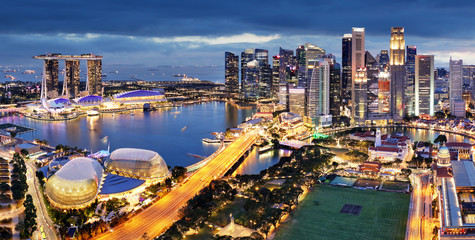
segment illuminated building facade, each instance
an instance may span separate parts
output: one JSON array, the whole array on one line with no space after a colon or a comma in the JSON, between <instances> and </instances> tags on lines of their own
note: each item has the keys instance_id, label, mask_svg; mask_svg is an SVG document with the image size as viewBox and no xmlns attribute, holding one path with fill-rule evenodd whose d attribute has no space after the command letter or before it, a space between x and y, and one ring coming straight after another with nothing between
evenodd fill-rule
<instances>
[{"instance_id":1,"label":"illuminated building facade","mask_svg":"<svg viewBox=\"0 0 475 240\"><path fill-rule=\"evenodd\" d=\"M86 85L86 90L89 90L90 86L89 80L93 78L92 82L96 85L96 89L101 89L101 91L96 93L95 95L101 95L102 87L102 56L92 54L70 55L62 55L58 53L50 54L34 56L33 58L44 60L42 86L41 95L41 99L54 98L58 97L58 70L59 60L65 60L65 68L62 94L66 95L70 98L77 98L80 94L80 77L79 60L88 60L88 82ZM94 94L93 92L88 94Z\"/></svg>"},{"instance_id":2,"label":"illuminated building facade","mask_svg":"<svg viewBox=\"0 0 475 240\"><path fill-rule=\"evenodd\" d=\"M279 55L280 59L278 67L279 67L279 76L280 82L289 82L291 78L291 74L293 65L292 63L293 55L293 51L280 48L279 51Z\"/></svg>"},{"instance_id":3,"label":"illuminated building facade","mask_svg":"<svg viewBox=\"0 0 475 240\"><path fill-rule=\"evenodd\" d=\"M358 28L354 27L352 30L352 81L352 105L351 103L352 108L351 113L355 120L360 121L365 121L366 110L365 112L366 107L359 106L362 104L366 105L366 91L367 91L366 87L367 83L366 74L366 70L364 70L364 77L361 76L363 70L359 70L361 69L365 68L365 28ZM356 84L357 80L356 73L359 71L358 84ZM356 96L356 88L358 88L359 93ZM362 89L363 85L365 88L364 94Z\"/></svg>"},{"instance_id":4,"label":"illuminated building facade","mask_svg":"<svg viewBox=\"0 0 475 240\"><path fill-rule=\"evenodd\" d=\"M225 83L226 91L230 93L235 93L239 92L239 57L236 55L230 52L225 52Z\"/></svg>"},{"instance_id":5,"label":"illuminated building facade","mask_svg":"<svg viewBox=\"0 0 475 240\"><path fill-rule=\"evenodd\" d=\"M435 88L434 81L434 55L416 55L415 62L415 116L426 114L432 116L434 115Z\"/></svg>"},{"instance_id":6,"label":"illuminated building facade","mask_svg":"<svg viewBox=\"0 0 475 240\"><path fill-rule=\"evenodd\" d=\"M86 88L87 86L88 95L95 95L102 96L102 61L100 60L88 60L87 63L88 72L87 77L87 81Z\"/></svg>"},{"instance_id":7,"label":"illuminated building facade","mask_svg":"<svg viewBox=\"0 0 475 240\"><path fill-rule=\"evenodd\" d=\"M67 98L75 98L79 97L80 74L80 65L79 60L73 59L75 60L66 60L65 63L65 78L63 84L63 91L62 95L65 95L69 97Z\"/></svg>"},{"instance_id":8,"label":"illuminated building facade","mask_svg":"<svg viewBox=\"0 0 475 240\"><path fill-rule=\"evenodd\" d=\"M327 60L323 60L319 61L315 60L310 60L307 67L308 71L307 75L308 79L307 87L305 91L306 96L305 97L306 100L305 105L305 115L308 119L308 123L314 126L322 127L331 125L332 122L330 112L330 62Z\"/></svg>"},{"instance_id":9,"label":"illuminated building facade","mask_svg":"<svg viewBox=\"0 0 475 240\"><path fill-rule=\"evenodd\" d=\"M52 98L56 98L58 95L58 72L59 64L58 60L54 59L45 59L44 62L43 77L45 80L44 84L43 82L44 87L42 85L42 98L46 98L47 97ZM44 93L43 94L43 90L44 88Z\"/></svg>"},{"instance_id":10,"label":"illuminated building facade","mask_svg":"<svg viewBox=\"0 0 475 240\"><path fill-rule=\"evenodd\" d=\"M344 34L343 38L342 39L342 62L341 66L342 68L341 77L342 99L342 105L344 106L348 106L348 103L351 97L352 80L351 76L352 72L352 34Z\"/></svg>"},{"instance_id":11,"label":"illuminated building facade","mask_svg":"<svg viewBox=\"0 0 475 240\"><path fill-rule=\"evenodd\" d=\"M355 111L354 114L354 118L355 122L360 123L364 123L366 119L367 113L367 80L366 69L364 68L358 68L354 75L353 73L354 93L354 107Z\"/></svg>"},{"instance_id":12,"label":"illuminated building facade","mask_svg":"<svg viewBox=\"0 0 475 240\"><path fill-rule=\"evenodd\" d=\"M247 63L253 60L254 60L254 49L245 49L245 51L241 53L241 89L242 93L244 90L245 76L246 76L245 72L247 67Z\"/></svg>"},{"instance_id":13,"label":"illuminated building facade","mask_svg":"<svg viewBox=\"0 0 475 240\"><path fill-rule=\"evenodd\" d=\"M274 97L278 97L279 93L279 86L281 82L280 75L280 61L281 57L279 55L277 56L273 56L272 73L272 78L271 95Z\"/></svg>"},{"instance_id":14,"label":"illuminated building facade","mask_svg":"<svg viewBox=\"0 0 475 240\"><path fill-rule=\"evenodd\" d=\"M465 111L455 111L456 102L457 102L459 106L462 99L463 88L462 71L463 61L461 60L452 60L452 58L450 58L449 65L449 90L450 108L451 114L456 116L459 117L465 117Z\"/></svg>"},{"instance_id":15,"label":"illuminated building facade","mask_svg":"<svg viewBox=\"0 0 475 240\"><path fill-rule=\"evenodd\" d=\"M406 49L406 89L405 93L406 99L405 97L406 103L405 105L406 109L406 114L411 116L414 115L415 106L414 105L414 97L415 75L415 57L417 54L417 50L416 46L407 46Z\"/></svg>"},{"instance_id":16,"label":"illuminated building facade","mask_svg":"<svg viewBox=\"0 0 475 240\"><path fill-rule=\"evenodd\" d=\"M403 120L404 116L405 106L405 79L406 75L405 62L405 47L404 32L404 28L400 27L391 27L390 54L390 65L391 87L391 110L392 116L394 121L399 121Z\"/></svg>"}]
</instances>

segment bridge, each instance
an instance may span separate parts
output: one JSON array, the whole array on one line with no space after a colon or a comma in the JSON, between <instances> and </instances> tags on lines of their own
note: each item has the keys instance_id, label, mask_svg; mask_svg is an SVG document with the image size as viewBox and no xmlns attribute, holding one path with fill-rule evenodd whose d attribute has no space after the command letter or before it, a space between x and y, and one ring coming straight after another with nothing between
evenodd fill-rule
<instances>
[{"instance_id":1,"label":"bridge","mask_svg":"<svg viewBox=\"0 0 475 240\"><path fill-rule=\"evenodd\" d=\"M0 108L0 112L1 114L10 113L20 112L23 108L16 108L12 107L14 108Z\"/></svg>"},{"instance_id":2,"label":"bridge","mask_svg":"<svg viewBox=\"0 0 475 240\"><path fill-rule=\"evenodd\" d=\"M98 236L96 239L118 239L123 240L134 239L138 239L142 236L146 235L150 238L156 237L162 233L176 221L179 220L179 211L181 207L185 205L187 201L197 194L203 188L208 185L211 181L220 177L228 171L252 146L258 140L258 131L253 131L243 135L226 147L219 150L209 157L209 161L192 175L183 183L171 191L166 195L141 212L135 215L130 217L128 221L112 229L108 232Z\"/></svg>"}]
</instances>

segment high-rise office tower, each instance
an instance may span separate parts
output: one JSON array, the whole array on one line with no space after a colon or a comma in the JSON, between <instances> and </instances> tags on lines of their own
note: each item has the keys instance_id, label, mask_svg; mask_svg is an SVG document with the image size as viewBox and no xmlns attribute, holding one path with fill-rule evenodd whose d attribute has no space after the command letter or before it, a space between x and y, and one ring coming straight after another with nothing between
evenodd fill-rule
<instances>
[{"instance_id":1,"label":"high-rise office tower","mask_svg":"<svg viewBox=\"0 0 475 240\"><path fill-rule=\"evenodd\" d=\"M389 65L390 61L390 56L389 58L388 50L381 50L378 60L379 64L380 71L383 71L388 70Z\"/></svg>"},{"instance_id":2,"label":"high-rise office tower","mask_svg":"<svg viewBox=\"0 0 475 240\"><path fill-rule=\"evenodd\" d=\"M280 57L278 54L277 56L273 56L272 73L272 78L271 95L274 97L278 97L279 93L280 77Z\"/></svg>"},{"instance_id":3,"label":"high-rise office tower","mask_svg":"<svg viewBox=\"0 0 475 240\"><path fill-rule=\"evenodd\" d=\"M268 64L269 63L268 50L262 49L255 49L254 52L254 59L262 63Z\"/></svg>"},{"instance_id":4,"label":"high-rise office tower","mask_svg":"<svg viewBox=\"0 0 475 240\"><path fill-rule=\"evenodd\" d=\"M263 62L259 62L259 97L262 97L267 98L271 97L272 79L272 70L271 65L268 64Z\"/></svg>"},{"instance_id":5,"label":"high-rise office tower","mask_svg":"<svg viewBox=\"0 0 475 240\"><path fill-rule=\"evenodd\" d=\"M59 64L58 60L52 59L54 60L46 59L44 61L43 77L45 78L46 87L43 93L43 89L41 94L45 94L44 98L48 97L53 98L57 97L58 95L58 70Z\"/></svg>"},{"instance_id":6,"label":"high-rise office tower","mask_svg":"<svg viewBox=\"0 0 475 240\"><path fill-rule=\"evenodd\" d=\"M354 118L356 118L356 106L362 103L366 104L366 98L367 94L366 93L367 89L365 89L365 94L360 94L357 96L355 95L356 81L355 77L357 72L361 68L365 68L365 28L358 28L354 27L352 30L352 91L352 105L351 103L352 108L351 113ZM360 122L363 121L366 116L366 111L363 116L358 111L358 119ZM362 87L363 83L362 77L359 75L359 79L358 88ZM364 81L364 85L366 88L366 73L365 71ZM364 99L359 99L360 97L364 97ZM363 119L360 118L363 117Z\"/></svg>"},{"instance_id":7,"label":"high-rise office tower","mask_svg":"<svg viewBox=\"0 0 475 240\"><path fill-rule=\"evenodd\" d=\"M406 89L405 93L406 97L406 114L411 116L414 115L414 95L415 73L415 56L417 55L417 51L416 46L407 46L406 49Z\"/></svg>"},{"instance_id":8,"label":"high-rise office tower","mask_svg":"<svg viewBox=\"0 0 475 240\"><path fill-rule=\"evenodd\" d=\"M405 63L405 45L404 32L404 28L402 27L392 27L391 30L390 51L390 65L404 65Z\"/></svg>"},{"instance_id":9,"label":"high-rise office tower","mask_svg":"<svg viewBox=\"0 0 475 240\"><path fill-rule=\"evenodd\" d=\"M307 72L306 66L305 47L306 46L300 45L296 50L296 56L297 76L297 85L301 85L305 82L306 70Z\"/></svg>"},{"instance_id":10,"label":"high-rise office tower","mask_svg":"<svg viewBox=\"0 0 475 240\"><path fill-rule=\"evenodd\" d=\"M342 92L341 85L341 69L340 64L336 62L335 58L333 56L329 57L324 57L325 60L328 61L330 69L329 70L330 77L329 82L330 80L329 95L329 106L330 108L329 113L332 117L332 122L339 122L341 115L341 102L342 98L341 93Z\"/></svg>"},{"instance_id":11,"label":"high-rise office tower","mask_svg":"<svg viewBox=\"0 0 475 240\"><path fill-rule=\"evenodd\" d=\"M259 77L260 77L259 71L260 65L259 61L255 60L254 60L247 62L244 74L243 89L244 97L250 99L256 99L260 96L259 95L261 89L259 85L260 81Z\"/></svg>"},{"instance_id":12,"label":"high-rise office tower","mask_svg":"<svg viewBox=\"0 0 475 240\"><path fill-rule=\"evenodd\" d=\"M367 105L368 112L368 116L371 115L379 114L378 107L378 91L379 93L378 78L379 68L378 64L376 60L371 54L369 51L366 51L365 56L365 62L367 77L368 81L367 82L368 89L367 100L368 101Z\"/></svg>"},{"instance_id":13,"label":"high-rise office tower","mask_svg":"<svg viewBox=\"0 0 475 240\"><path fill-rule=\"evenodd\" d=\"M464 117L466 112L462 111L463 112L457 111L457 115L455 110L455 106L457 102L462 100L463 86L462 71L463 61L461 60L452 60L452 58L450 58L449 63L449 92L450 106L450 110L452 115L456 115L457 117Z\"/></svg>"},{"instance_id":14,"label":"high-rise office tower","mask_svg":"<svg viewBox=\"0 0 475 240\"><path fill-rule=\"evenodd\" d=\"M87 75L87 85L86 83L87 90L89 95L97 95L102 96L102 60L87 60L87 66L88 70ZM237 76L238 75L238 71L236 71ZM237 80L238 82L238 77ZM238 84L237 87L238 89Z\"/></svg>"},{"instance_id":15,"label":"high-rise office tower","mask_svg":"<svg viewBox=\"0 0 475 240\"><path fill-rule=\"evenodd\" d=\"M307 78L308 76L307 88L305 89L306 97L306 105L305 109L306 113L306 117L310 120L312 125L320 127L324 126L328 126L332 123L331 119L330 110L330 64L328 60L310 60L306 63L308 64L307 69L308 69Z\"/></svg>"},{"instance_id":16,"label":"high-rise office tower","mask_svg":"<svg viewBox=\"0 0 475 240\"><path fill-rule=\"evenodd\" d=\"M471 94L472 100L475 100L475 65L463 65L462 68L462 76L464 84L469 84L471 87L472 92Z\"/></svg>"},{"instance_id":17,"label":"high-rise office tower","mask_svg":"<svg viewBox=\"0 0 475 240\"><path fill-rule=\"evenodd\" d=\"M229 93L238 93L239 91L239 57L236 55L230 52L225 52L225 83L226 91Z\"/></svg>"},{"instance_id":18,"label":"high-rise office tower","mask_svg":"<svg viewBox=\"0 0 475 240\"><path fill-rule=\"evenodd\" d=\"M75 98L79 97L80 77L80 71L79 60L66 60L65 63L65 80L63 83L63 95L67 95L70 98Z\"/></svg>"},{"instance_id":19,"label":"high-rise office tower","mask_svg":"<svg viewBox=\"0 0 475 240\"><path fill-rule=\"evenodd\" d=\"M309 61L318 60L320 60L325 54L325 50L313 44L307 43L305 45L305 64L304 68L308 70L308 65ZM298 86L301 87L306 87L308 83L308 73L307 71L302 74L306 75L300 78L299 79Z\"/></svg>"},{"instance_id":20,"label":"high-rise office tower","mask_svg":"<svg viewBox=\"0 0 475 240\"><path fill-rule=\"evenodd\" d=\"M427 114L433 117L434 113L435 87L434 82L434 55L416 55L415 62L415 115L418 116L423 114Z\"/></svg>"},{"instance_id":21,"label":"high-rise office tower","mask_svg":"<svg viewBox=\"0 0 475 240\"><path fill-rule=\"evenodd\" d=\"M405 47L404 32L404 28L400 27L391 27L390 54L390 67L391 89L391 113L394 121L399 121L403 120L404 116L405 107L405 79L406 75L405 62Z\"/></svg>"},{"instance_id":22,"label":"high-rise office tower","mask_svg":"<svg viewBox=\"0 0 475 240\"><path fill-rule=\"evenodd\" d=\"M280 48L279 51L280 61L279 72L280 78L280 82L289 82L291 78L291 72L293 55L293 51Z\"/></svg>"},{"instance_id":23,"label":"high-rise office tower","mask_svg":"<svg viewBox=\"0 0 475 240\"><path fill-rule=\"evenodd\" d=\"M352 38L352 34L344 34L343 38L342 39L342 62L341 66L342 70L341 75L342 102L343 107L344 106L348 106L348 103L351 97L352 80L351 76L352 72Z\"/></svg>"},{"instance_id":24,"label":"high-rise office tower","mask_svg":"<svg viewBox=\"0 0 475 240\"><path fill-rule=\"evenodd\" d=\"M358 68L353 76L353 82L355 87L354 90L354 108L355 110L354 115L354 119L356 123L358 123L362 124L365 122L367 115L367 83L366 68Z\"/></svg>"},{"instance_id":25,"label":"high-rise office tower","mask_svg":"<svg viewBox=\"0 0 475 240\"><path fill-rule=\"evenodd\" d=\"M383 70L378 73L378 113L382 114L386 114L390 113L390 78L389 73L386 68L386 70Z\"/></svg>"},{"instance_id":26,"label":"high-rise office tower","mask_svg":"<svg viewBox=\"0 0 475 240\"><path fill-rule=\"evenodd\" d=\"M245 49L245 51L241 53L241 91L244 92L244 89L245 75L246 77L245 72L247 67L247 63L253 60L254 60L254 49Z\"/></svg>"}]
</instances>

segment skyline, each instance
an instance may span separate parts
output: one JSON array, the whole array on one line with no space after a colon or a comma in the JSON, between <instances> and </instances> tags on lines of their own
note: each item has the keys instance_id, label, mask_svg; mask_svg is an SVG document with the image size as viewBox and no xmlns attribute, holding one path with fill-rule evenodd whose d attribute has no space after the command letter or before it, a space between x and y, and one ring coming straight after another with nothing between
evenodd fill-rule
<instances>
[{"instance_id":1,"label":"skyline","mask_svg":"<svg viewBox=\"0 0 475 240\"><path fill-rule=\"evenodd\" d=\"M2 24L0 38L3 43L0 48L1 58L0 64L34 64L32 56L49 52L72 54L92 52L104 56L106 64L183 65L223 65L224 51L238 53L247 48L268 48L270 56L277 55L279 47L294 50L299 46L308 42L323 48L335 55L341 63L341 39L344 33L350 33L352 27L366 27L366 49L375 55L381 50L389 50L390 28L400 26L406 28L406 45L417 45L420 54L435 55L435 65L439 67L448 67L449 58L463 59L466 64L475 64L475 56L471 56L475 49L472 45L475 35L475 30L464 28L459 19L469 22L475 18L472 14L475 4L469 1L461 1L447 6L441 1L405 1L394 3L387 1L383 3L376 1L351 1L335 3L316 3L305 1L282 3L240 1L236 3L182 1L178 3L167 3L145 2L138 6L131 6L126 1L97 3L87 2L68 3L53 0L44 5L33 1L9 2L4 4L5 13L0 18L6 24Z\"/></svg>"}]
</instances>

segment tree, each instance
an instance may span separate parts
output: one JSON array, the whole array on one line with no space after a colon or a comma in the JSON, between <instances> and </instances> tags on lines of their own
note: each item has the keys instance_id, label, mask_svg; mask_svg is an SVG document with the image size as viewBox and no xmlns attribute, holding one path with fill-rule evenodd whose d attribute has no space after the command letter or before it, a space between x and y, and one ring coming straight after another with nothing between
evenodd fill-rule
<instances>
[{"instance_id":1,"label":"tree","mask_svg":"<svg viewBox=\"0 0 475 240\"><path fill-rule=\"evenodd\" d=\"M16 132L11 131L10 133L10 137L13 138L15 138L17 134Z\"/></svg>"},{"instance_id":2,"label":"tree","mask_svg":"<svg viewBox=\"0 0 475 240\"><path fill-rule=\"evenodd\" d=\"M24 210L25 215L24 224L24 231L22 235L26 237L31 237L32 233L37 229L37 225L36 218L37 217L36 210L35 205L34 207L32 196L28 194L23 204L25 208L25 212Z\"/></svg>"},{"instance_id":3,"label":"tree","mask_svg":"<svg viewBox=\"0 0 475 240\"><path fill-rule=\"evenodd\" d=\"M443 111L439 111L435 113L435 117L438 119L445 119L446 117L446 113L443 112Z\"/></svg>"},{"instance_id":4,"label":"tree","mask_svg":"<svg viewBox=\"0 0 475 240\"><path fill-rule=\"evenodd\" d=\"M172 179L170 178L166 178L165 180L165 184L167 188L171 188L172 186Z\"/></svg>"},{"instance_id":5,"label":"tree","mask_svg":"<svg viewBox=\"0 0 475 240\"><path fill-rule=\"evenodd\" d=\"M445 135L441 134L434 140L434 143L443 143L447 142L447 137Z\"/></svg>"},{"instance_id":6,"label":"tree","mask_svg":"<svg viewBox=\"0 0 475 240\"><path fill-rule=\"evenodd\" d=\"M41 186L45 185L44 184L44 179L45 177L43 172L41 171L36 171L36 177L37 177L39 181Z\"/></svg>"},{"instance_id":7,"label":"tree","mask_svg":"<svg viewBox=\"0 0 475 240\"><path fill-rule=\"evenodd\" d=\"M21 149L20 152L23 157L27 156L29 153L30 152L26 149Z\"/></svg>"},{"instance_id":8,"label":"tree","mask_svg":"<svg viewBox=\"0 0 475 240\"><path fill-rule=\"evenodd\" d=\"M181 182L186 177L187 169L185 167L179 166L175 166L171 171L172 174L172 178L176 180L177 182Z\"/></svg>"},{"instance_id":9,"label":"tree","mask_svg":"<svg viewBox=\"0 0 475 240\"><path fill-rule=\"evenodd\" d=\"M336 170L337 166L338 168L339 163L334 161L333 163L332 161L332 165L335 170Z\"/></svg>"}]
</instances>

